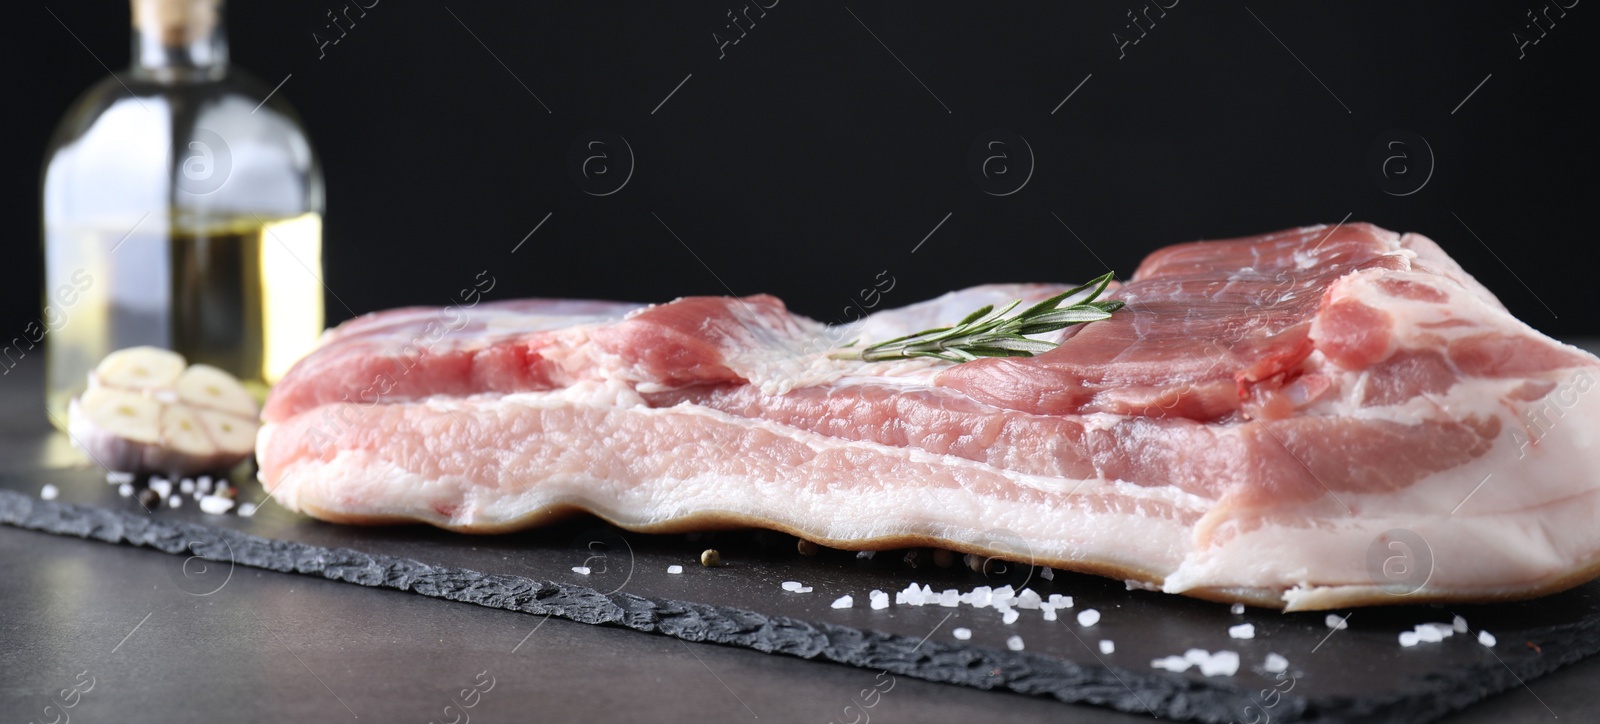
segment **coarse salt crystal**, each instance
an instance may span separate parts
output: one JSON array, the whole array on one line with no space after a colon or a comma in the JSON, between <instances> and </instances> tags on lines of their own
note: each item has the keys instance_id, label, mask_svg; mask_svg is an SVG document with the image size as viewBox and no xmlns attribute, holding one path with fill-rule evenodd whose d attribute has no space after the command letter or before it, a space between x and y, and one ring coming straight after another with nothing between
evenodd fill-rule
<instances>
[{"instance_id":1,"label":"coarse salt crystal","mask_svg":"<svg viewBox=\"0 0 1600 724\"><path fill-rule=\"evenodd\" d=\"M1073 608L1074 604L1072 597L1059 594L1052 593L1049 597L1048 601L1051 606L1058 609Z\"/></svg>"},{"instance_id":2,"label":"coarse salt crystal","mask_svg":"<svg viewBox=\"0 0 1600 724\"><path fill-rule=\"evenodd\" d=\"M1453 624L1447 623L1430 623L1423 626L1429 626L1439 633L1442 638L1448 638L1454 635L1455 631Z\"/></svg>"},{"instance_id":3,"label":"coarse salt crystal","mask_svg":"<svg viewBox=\"0 0 1600 724\"><path fill-rule=\"evenodd\" d=\"M1041 578L1047 581L1054 581L1054 571L1049 567L1043 567L1040 573Z\"/></svg>"},{"instance_id":4,"label":"coarse salt crystal","mask_svg":"<svg viewBox=\"0 0 1600 724\"><path fill-rule=\"evenodd\" d=\"M173 495L168 500L169 507L174 508L180 508L182 505L182 497L178 495Z\"/></svg>"},{"instance_id":5,"label":"coarse salt crystal","mask_svg":"<svg viewBox=\"0 0 1600 724\"><path fill-rule=\"evenodd\" d=\"M234 504L233 500L220 496L207 495L199 499L199 505L202 511L208 514L219 515L227 512L233 508Z\"/></svg>"},{"instance_id":6,"label":"coarse salt crystal","mask_svg":"<svg viewBox=\"0 0 1600 724\"><path fill-rule=\"evenodd\" d=\"M856 554L858 559L866 559L871 560L875 555L877 551L860 551Z\"/></svg>"},{"instance_id":7,"label":"coarse salt crystal","mask_svg":"<svg viewBox=\"0 0 1600 724\"><path fill-rule=\"evenodd\" d=\"M1498 641L1496 639L1492 634L1485 630L1479 632L1477 639L1480 644L1486 647L1494 647Z\"/></svg>"},{"instance_id":8,"label":"coarse salt crystal","mask_svg":"<svg viewBox=\"0 0 1600 724\"><path fill-rule=\"evenodd\" d=\"M1452 625L1453 630L1458 633L1466 633L1469 631L1468 622L1461 616L1457 615L1453 618Z\"/></svg>"},{"instance_id":9,"label":"coarse salt crystal","mask_svg":"<svg viewBox=\"0 0 1600 724\"><path fill-rule=\"evenodd\" d=\"M149 489L155 492L160 497L167 497L171 492L171 484L167 479L159 477L152 477L148 484Z\"/></svg>"},{"instance_id":10,"label":"coarse salt crystal","mask_svg":"<svg viewBox=\"0 0 1600 724\"><path fill-rule=\"evenodd\" d=\"M676 564L668 566L667 571L668 574L681 574L684 570L682 565L677 565Z\"/></svg>"},{"instance_id":11,"label":"coarse salt crystal","mask_svg":"<svg viewBox=\"0 0 1600 724\"><path fill-rule=\"evenodd\" d=\"M972 590L971 601L971 605L977 608L984 608L990 606L992 601L992 589L988 586L981 586Z\"/></svg>"},{"instance_id":12,"label":"coarse salt crystal","mask_svg":"<svg viewBox=\"0 0 1600 724\"><path fill-rule=\"evenodd\" d=\"M1206 661L1199 664L1201 673L1206 676L1232 676L1237 673L1240 662L1239 656L1236 652L1224 650L1211 655Z\"/></svg>"},{"instance_id":13,"label":"coarse salt crystal","mask_svg":"<svg viewBox=\"0 0 1600 724\"><path fill-rule=\"evenodd\" d=\"M810 586L803 586L800 588L795 590L796 593L801 593L801 594L813 592L814 588Z\"/></svg>"},{"instance_id":14,"label":"coarse salt crystal","mask_svg":"<svg viewBox=\"0 0 1600 724\"><path fill-rule=\"evenodd\" d=\"M1399 642L1402 647L1411 647L1417 645L1419 638L1415 631L1408 631L1399 633Z\"/></svg>"},{"instance_id":15,"label":"coarse salt crystal","mask_svg":"<svg viewBox=\"0 0 1600 724\"><path fill-rule=\"evenodd\" d=\"M1056 621L1058 617L1055 609L1046 605L1041 605L1041 609L1043 614L1043 619L1046 621Z\"/></svg>"},{"instance_id":16,"label":"coarse salt crystal","mask_svg":"<svg viewBox=\"0 0 1600 724\"><path fill-rule=\"evenodd\" d=\"M123 483L118 486L118 494L122 497L129 497L133 494L134 490L133 486L129 483Z\"/></svg>"},{"instance_id":17,"label":"coarse salt crystal","mask_svg":"<svg viewBox=\"0 0 1600 724\"><path fill-rule=\"evenodd\" d=\"M257 506L250 503L243 503L238 510L238 515L242 517L251 517L257 510Z\"/></svg>"},{"instance_id":18,"label":"coarse salt crystal","mask_svg":"<svg viewBox=\"0 0 1600 724\"><path fill-rule=\"evenodd\" d=\"M1230 609L1231 613L1235 615L1242 615L1246 611L1244 604L1240 603L1233 603Z\"/></svg>"},{"instance_id":19,"label":"coarse salt crystal","mask_svg":"<svg viewBox=\"0 0 1600 724\"><path fill-rule=\"evenodd\" d=\"M1329 629L1340 630L1348 628L1347 619L1336 614L1328 614L1325 619L1325 624Z\"/></svg>"},{"instance_id":20,"label":"coarse salt crystal","mask_svg":"<svg viewBox=\"0 0 1600 724\"><path fill-rule=\"evenodd\" d=\"M889 598L887 594L880 591L873 591L869 598L871 608L875 610L881 610L889 607Z\"/></svg>"},{"instance_id":21,"label":"coarse salt crystal","mask_svg":"<svg viewBox=\"0 0 1600 724\"><path fill-rule=\"evenodd\" d=\"M1077 620L1080 625L1085 627L1094 626L1100 621L1101 615L1096 609L1087 609L1077 614Z\"/></svg>"},{"instance_id":22,"label":"coarse salt crystal","mask_svg":"<svg viewBox=\"0 0 1600 724\"><path fill-rule=\"evenodd\" d=\"M1247 623L1228 627L1228 632L1230 637L1236 639L1253 639L1255 635L1255 628L1252 624Z\"/></svg>"},{"instance_id":23,"label":"coarse salt crystal","mask_svg":"<svg viewBox=\"0 0 1600 724\"><path fill-rule=\"evenodd\" d=\"M196 479L196 483L197 489L204 491L210 491L213 487L213 481L211 477L203 474Z\"/></svg>"},{"instance_id":24,"label":"coarse salt crystal","mask_svg":"<svg viewBox=\"0 0 1600 724\"><path fill-rule=\"evenodd\" d=\"M831 607L835 609L852 608L854 601L852 595L844 595L832 602Z\"/></svg>"},{"instance_id":25,"label":"coarse salt crystal","mask_svg":"<svg viewBox=\"0 0 1600 724\"><path fill-rule=\"evenodd\" d=\"M195 490L195 480L188 478L180 479L179 488L180 493L185 494L192 494Z\"/></svg>"},{"instance_id":26,"label":"coarse salt crystal","mask_svg":"<svg viewBox=\"0 0 1600 724\"><path fill-rule=\"evenodd\" d=\"M992 591L992 601L1003 601L1009 604L1015 598L1015 593L1013 589L1009 584Z\"/></svg>"},{"instance_id":27,"label":"coarse salt crystal","mask_svg":"<svg viewBox=\"0 0 1600 724\"><path fill-rule=\"evenodd\" d=\"M131 483L135 478L134 474L130 472L112 471L106 472L106 482L112 484L122 484Z\"/></svg>"},{"instance_id":28,"label":"coarse salt crystal","mask_svg":"<svg viewBox=\"0 0 1600 724\"><path fill-rule=\"evenodd\" d=\"M1185 651L1183 658L1192 664L1199 664L1209 660L1211 656L1210 652L1199 648L1192 648Z\"/></svg>"},{"instance_id":29,"label":"coarse salt crystal","mask_svg":"<svg viewBox=\"0 0 1600 724\"><path fill-rule=\"evenodd\" d=\"M1182 672L1187 670L1192 664L1181 656L1169 656L1159 659L1152 659L1151 664L1152 668L1168 670L1174 672Z\"/></svg>"},{"instance_id":30,"label":"coarse salt crystal","mask_svg":"<svg viewBox=\"0 0 1600 724\"><path fill-rule=\"evenodd\" d=\"M55 500L59 494L59 490L54 484L45 484L40 490L40 498L44 500Z\"/></svg>"},{"instance_id":31,"label":"coarse salt crystal","mask_svg":"<svg viewBox=\"0 0 1600 724\"><path fill-rule=\"evenodd\" d=\"M1017 595L1017 607L1023 609L1039 609L1041 602L1041 596L1029 588L1025 588Z\"/></svg>"},{"instance_id":32,"label":"coarse salt crystal","mask_svg":"<svg viewBox=\"0 0 1600 724\"><path fill-rule=\"evenodd\" d=\"M972 630L965 628L959 627L952 630L953 637L959 640L969 640L972 635Z\"/></svg>"},{"instance_id":33,"label":"coarse salt crystal","mask_svg":"<svg viewBox=\"0 0 1600 724\"><path fill-rule=\"evenodd\" d=\"M943 591L939 598L939 604L944 607L955 607L959 605L959 591L955 589L948 589Z\"/></svg>"},{"instance_id":34,"label":"coarse salt crystal","mask_svg":"<svg viewBox=\"0 0 1600 724\"><path fill-rule=\"evenodd\" d=\"M1024 648L1024 640L1019 636L1013 635L1007 639L1006 644L1011 651L1022 651Z\"/></svg>"},{"instance_id":35,"label":"coarse salt crystal","mask_svg":"<svg viewBox=\"0 0 1600 724\"><path fill-rule=\"evenodd\" d=\"M802 583L795 581L786 581L781 584L783 590L792 592L797 590L802 587Z\"/></svg>"},{"instance_id":36,"label":"coarse salt crystal","mask_svg":"<svg viewBox=\"0 0 1600 724\"><path fill-rule=\"evenodd\" d=\"M1020 613L1013 609L1005 609L1002 615L1003 623L1008 625L1013 624L1019 619Z\"/></svg>"},{"instance_id":37,"label":"coarse salt crystal","mask_svg":"<svg viewBox=\"0 0 1600 724\"><path fill-rule=\"evenodd\" d=\"M584 566L576 566L571 569L572 571L581 575L590 575L591 571L590 567Z\"/></svg>"},{"instance_id":38,"label":"coarse salt crystal","mask_svg":"<svg viewBox=\"0 0 1600 724\"><path fill-rule=\"evenodd\" d=\"M1427 624L1421 624L1413 628L1418 641L1431 643L1443 641L1443 636L1438 630Z\"/></svg>"},{"instance_id":39,"label":"coarse salt crystal","mask_svg":"<svg viewBox=\"0 0 1600 724\"><path fill-rule=\"evenodd\" d=\"M1263 669L1270 673L1280 673L1287 670L1289 662L1286 658L1276 653L1269 653L1266 657L1263 665Z\"/></svg>"},{"instance_id":40,"label":"coarse salt crystal","mask_svg":"<svg viewBox=\"0 0 1600 724\"><path fill-rule=\"evenodd\" d=\"M1115 649L1114 641L1110 640L1100 640L1098 644L1099 650L1103 655L1108 655L1114 653Z\"/></svg>"}]
</instances>

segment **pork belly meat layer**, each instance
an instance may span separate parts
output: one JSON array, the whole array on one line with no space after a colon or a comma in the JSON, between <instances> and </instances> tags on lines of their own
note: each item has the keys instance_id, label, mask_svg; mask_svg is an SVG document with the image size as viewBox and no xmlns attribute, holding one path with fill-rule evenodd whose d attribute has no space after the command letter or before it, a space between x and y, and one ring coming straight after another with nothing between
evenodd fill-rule
<instances>
[{"instance_id":1,"label":"pork belly meat layer","mask_svg":"<svg viewBox=\"0 0 1600 724\"><path fill-rule=\"evenodd\" d=\"M874 363L830 359L828 352L854 339L881 340L952 322L983 304L1043 300L1066 285L983 285L834 328L790 313L775 297L694 297L654 306L563 300L525 300L446 309L410 308L368 315L339 326L272 391L257 447L262 481L284 505L327 520L355 523L420 521L463 532L515 531L584 510L632 530L660 533L747 525L783 530L828 546L859 550L926 545L1117 577L1166 592L1296 610L1397 603L1514 599L1561 590L1600 574L1600 404L1593 393L1600 360L1521 324L1430 240L1359 223L1168 247L1151 255L1113 296L1128 305L1110 319L1057 333L1060 347L1035 357L986 359L955 365L925 359Z\"/></svg>"}]
</instances>

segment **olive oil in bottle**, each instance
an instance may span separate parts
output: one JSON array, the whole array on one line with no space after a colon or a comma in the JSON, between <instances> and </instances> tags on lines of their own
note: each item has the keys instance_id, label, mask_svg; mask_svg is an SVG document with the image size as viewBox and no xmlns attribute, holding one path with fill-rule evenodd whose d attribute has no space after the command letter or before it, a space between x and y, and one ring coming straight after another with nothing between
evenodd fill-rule
<instances>
[{"instance_id":1,"label":"olive oil in bottle","mask_svg":"<svg viewBox=\"0 0 1600 724\"><path fill-rule=\"evenodd\" d=\"M298 120L280 93L229 66L221 0L132 0L132 67L91 87L67 113L51 141L43 172L44 311L37 332L47 354L47 409L54 425L65 427L67 402L84 386L89 372L104 355L123 347L147 344L173 349L194 362L214 365L235 375L259 396L314 344L323 327L322 241L323 186L317 159Z\"/></svg>"}]
</instances>

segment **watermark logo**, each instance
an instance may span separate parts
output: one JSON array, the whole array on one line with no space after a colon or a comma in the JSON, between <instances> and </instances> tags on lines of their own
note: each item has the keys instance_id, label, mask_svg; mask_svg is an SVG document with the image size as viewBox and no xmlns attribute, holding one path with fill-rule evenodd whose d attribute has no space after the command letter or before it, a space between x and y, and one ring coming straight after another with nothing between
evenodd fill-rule
<instances>
[{"instance_id":1,"label":"watermark logo","mask_svg":"<svg viewBox=\"0 0 1600 724\"><path fill-rule=\"evenodd\" d=\"M1392 595L1400 596L1409 595L1424 587L1431 577L1433 570L1433 557L1431 549L1421 535L1409 529L1391 529L1379 535L1371 544L1367 552L1367 570L1371 581L1382 590Z\"/></svg>"},{"instance_id":2,"label":"watermark logo","mask_svg":"<svg viewBox=\"0 0 1600 724\"><path fill-rule=\"evenodd\" d=\"M969 150L967 162L969 172L981 191L994 196L1008 196L1021 190L1030 181L1034 171L1034 154L1028 141L1018 134L1007 130L995 129L983 134L974 142Z\"/></svg>"},{"instance_id":3,"label":"watermark logo","mask_svg":"<svg viewBox=\"0 0 1600 724\"><path fill-rule=\"evenodd\" d=\"M968 566L988 579L1011 582L1020 575L1021 582L1010 583L1019 592L1032 580L1036 559L1034 552L1023 537L1011 531L1003 529L992 529L980 535L977 544L987 554L973 554L967 557Z\"/></svg>"},{"instance_id":4,"label":"watermark logo","mask_svg":"<svg viewBox=\"0 0 1600 724\"><path fill-rule=\"evenodd\" d=\"M205 195L218 191L227 180L231 171L231 150L220 134L203 128L196 128L192 133L186 149L178 161L177 188L192 195Z\"/></svg>"},{"instance_id":5,"label":"watermark logo","mask_svg":"<svg viewBox=\"0 0 1600 724\"><path fill-rule=\"evenodd\" d=\"M197 596L207 596L217 593L230 581L235 566L233 550L226 540L218 542L188 542L186 546L193 554L186 558L179 567L167 569L169 576L177 588L190 595Z\"/></svg>"},{"instance_id":6,"label":"watermark logo","mask_svg":"<svg viewBox=\"0 0 1600 724\"><path fill-rule=\"evenodd\" d=\"M1374 140L1369 150L1367 159L1368 171L1378 188L1385 193L1395 196L1409 196L1419 191L1429 183L1434 172L1435 158L1431 146L1426 139L1415 133L1401 129L1392 129L1381 134Z\"/></svg>"},{"instance_id":7,"label":"watermark logo","mask_svg":"<svg viewBox=\"0 0 1600 724\"><path fill-rule=\"evenodd\" d=\"M573 567L573 571L587 578L586 583L606 596L621 590L631 579L635 565L635 555L628 540L614 528L594 528L580 534L571 541L569 547L577 552L578 561Z\"/></svg>"},{"instance_id":8,"label":"watermark logo","mask_svg":"<svg viewBox=\"0 0 1600 724\"><path fill-rule=\"evenodd\" d=\"M634 155L630 145L623 137L610 131L593 130L582 133L575 139L569 152L568 163L569 175L580 190L594 196L610 196L625 187L633 175L635 163Z\"/></svg>"}]
</instances>

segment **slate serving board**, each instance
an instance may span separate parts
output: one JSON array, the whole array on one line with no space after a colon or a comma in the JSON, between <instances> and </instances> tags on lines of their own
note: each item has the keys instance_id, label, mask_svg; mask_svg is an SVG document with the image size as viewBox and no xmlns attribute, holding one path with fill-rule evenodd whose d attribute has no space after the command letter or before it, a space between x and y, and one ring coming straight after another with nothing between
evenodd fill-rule
<instances>
[{"instance_id":1,"label":"slate serving board","mask_svg":"<svg viewBox=\"0 0 1600 724\"><path fill-rule=\"evenodd\" d=\"M993 567L986 576L961 565L939 568L928 550L919 551L914 567L901 551L884 551L867 560L844 550L800 556L791 537L762 532L719 533L697 538L626 533L587 518L520 534L481 537L456 535L422 527L359 528L323 524L269 503L252 517L206 515L188 498L183 508L147 510L135 499L119 497L97 469L69 469L0 476L0 524L202 557L228 564L307 574L483 605L834 662L985 689L1004 689L1173 719L1212 722L1424 722L1600 651L1600 581L1531 602L1477 606L1420 606L1346 611L1348 629L1328 629L1324 613L1286 614L1252 608L1237 616L1225 605L1127 588L1120 582L1059 572L1050 581L1032 566ZM1052 623L1030 609L1008 626L993 609L936 606L868 608L869 590L899 591L914 580L938 590L1007 585L1072 596L1076 603ZM1237 675L1210 677L1152 669L1150 661L1194 648L1237 651L1242 661ZM1423 622L1449 622L1456 613L1467 618L1473 632L1404 649L1397 634ZM175 586L204 588L219 585L220 566ZM1269 651L1289 659L1289 671L1277 676L1260 667ZM719 549L728 565L704 569L697 558L707 546ZM1229 625L1254 623L1255 639L1231 639ZM1090 607L1103 614L1098 625L1079 626L1075 614ZM1482 647L1473 636L1483 629L1499 638L1495 648ZM57 501L43 501L37 494L47 482L61 491ZM813 587L809 594L782 590L784 580ZM829 607L845 593L856 599L848 610ZM241 499L261 500L263 493L247 482ZM973 631L969 641L952 637L958 626ZM1102 655L1097 642L1113 640L1115 652ZM1023 651L1008 649L1010 636L1022 637Z\"/></svg>"}]
</instances>

